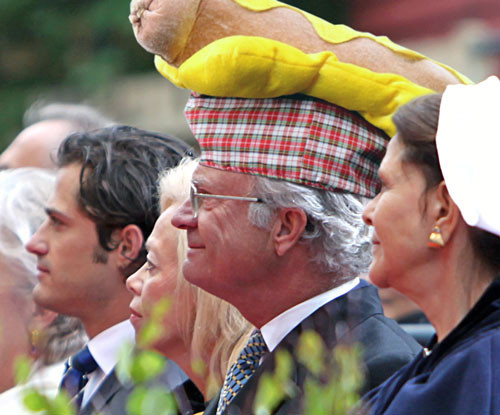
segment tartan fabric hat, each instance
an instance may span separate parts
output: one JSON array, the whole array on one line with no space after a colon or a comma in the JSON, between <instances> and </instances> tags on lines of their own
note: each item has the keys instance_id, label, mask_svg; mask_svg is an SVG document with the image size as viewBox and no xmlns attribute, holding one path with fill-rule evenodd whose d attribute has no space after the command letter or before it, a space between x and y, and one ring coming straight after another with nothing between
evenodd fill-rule
<instances>
[{"instance_id":1,"label":"tartan fabric hat","mask_svg":"<svg viewBox=\"0 0 500 415\"><path fill-rule=\"evenodd\" d=\"M356 113L319 99L302 95L260 99L214 97L192 94L187 104L185 112L190 127L202 150L201 164L225 170L274 178L331 191L343 191L367 197L374 197L378 191L377 169L384 154L389 137Z\"/></svg>"}]
</instances>

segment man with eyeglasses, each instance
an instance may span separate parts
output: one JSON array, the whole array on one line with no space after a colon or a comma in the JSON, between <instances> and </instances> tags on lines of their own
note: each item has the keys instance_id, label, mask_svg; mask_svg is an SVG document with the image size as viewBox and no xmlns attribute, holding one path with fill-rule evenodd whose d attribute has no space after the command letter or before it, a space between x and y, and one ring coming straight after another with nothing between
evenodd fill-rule
<instances>
[{"instance_id":1,"label":"man with eyeglasses","mask_svg":"<svg viewBox=\"0 0 500 415\"><path fill-rule=\"evenodd\" d=\"M188 281L233 304L257 329L243 350L244 354L230 370L220 395L206 410L204 414L251 414L259 382L263 374L275 371L277 350L286 350L291 353L294 364L292 377L299 391L293 399L286 397L278 406L278 414L299 413L303 408L303 388L306 377L313 375L299 362L296 353L300 334L312 329L321 336L328 351L339 344L361 342L364 351L363 364L366 378L361 391L366 391L378 385L419 351L418 345L391 320L384 317L376 289L357 277L366 270L371 258L370 237L362 222L363 197L373 197L377 188L376 167L387 140L385 133L375 128L357 114L316 98L303 95L268 99L231 99L192 95L186 109L186 116L202 150L200 164L193 176L190 198L179 209L171 221L176 227L186 230L189 249L182 271ZM266 126L266 134L248 129L242 139L234 123L250 124L256 113ZM294 142L300 151L282 151ZM343 125L343 131L333 131L330 125ZM311 120L305 128L304 117ZM253 148L245 146L249 139Z\"/></svg>"},{"instance_id":2,"label":"man with eyeglasses","mask_svg":"<svg viewBox=\"0 0 500 415\"><path fill-rule=\"evenodd\" d=\"M201 161L192 178L191 197L176 211L171 223L187 232L188 252L182 271L188 281L233 304L256 328L229 369L219 397L211 402L204 415L253 415L260 381L275 371L280 350L291 355L290 386L271 408L272 414L304 414L306 384L310 381L324 383L336 373L315 373L303 364L297 351L302 333L312 331L319 335L328 353L339 345L360 343L363 350L362 364L365 377L361 392L374 388L421 350L415 341L384 315L376 289L357 277L367 269L371 259L371 238L361 218L364 199L374 197L379 189L377 170L389 138L395 132L390 118L400 105L430 90L428 84L444 88L449 79L438 65L406 51L403 66L387 64L382 72L373 68L374 61L385 65L388 57L401 63L401 48L385 40L366 38L349 28L320 23L308 16L322 42L336 38L343 48L352 39L375 43L368 54L360 54L352 61L344 62L331 53L308 47L306 36L297 40L308 52L280 42L280 34L273 32L270 39L252 31L252 36L223 36L198 50L190 56L184 62L176 56L156 57L156 66L163 75L175 84L193 90L185 111L189 125L201 148ZM198 10L196 18L217 28L234 27L206 6ZM272 21L273 2L251 2L257 10L256 20L265 14ZM154 33L141 26L151 42ZM155 43L162 46L164 39L157 38ZM153 42L144 43L149 51Z\"/></svg>"}]
</instances>

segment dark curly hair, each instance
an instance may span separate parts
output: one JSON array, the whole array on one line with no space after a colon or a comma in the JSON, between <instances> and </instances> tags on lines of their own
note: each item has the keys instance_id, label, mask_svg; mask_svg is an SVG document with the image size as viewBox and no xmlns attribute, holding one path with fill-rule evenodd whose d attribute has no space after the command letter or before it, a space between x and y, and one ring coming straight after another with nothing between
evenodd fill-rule
<instances>
[{"instance_id":1,"label":"dark curly hair","mask_svg":"<svg viewBox=\"0 0 500 415\"><path fill-rule=\"evenodd\" d=\"M115 126L87 132L80 132L69 135L60 145L57 156L57 163L60 168L74 163L81 164L79 198L78 202L84 211L95 223L100 245L105 251L96 261L106 262L106 253L116 249L117 245L112 239L112 232L133 223L140 228L146 241L150 234L159 215L159 197L157 191L157 181L161 172L177 165L185 155L192 155L192 151L188 145L176 138L127 126ZM144 246L139 256L132 261L133 267L129 275L144 263L146 253Z\"/></svg>"}]
</instances>

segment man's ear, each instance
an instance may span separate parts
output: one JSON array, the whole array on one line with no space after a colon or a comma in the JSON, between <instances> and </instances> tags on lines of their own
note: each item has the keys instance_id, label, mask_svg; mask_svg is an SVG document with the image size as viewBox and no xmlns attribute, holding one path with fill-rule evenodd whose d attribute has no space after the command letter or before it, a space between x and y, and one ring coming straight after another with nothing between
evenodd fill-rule
<instances>
[{"instance_id":1,"label":"man's ear","mask_svg":"<svg viewBox=\"0 0 500 415\"><path fill-rule=\"evenodd\" d=\"M457 205L455 204L448 191L446 184L442 181L434 192L432 200L428 206L431 210L431 217L434 221L433 226L439 227L445 244L450 239L461 217L461 215Z\"/></svg>"},{"instance_id":2,"label":"man's ear","mask_svg":"<svg viewBox=\"0 0 500 415\"><path fill-rule=\"evenodd\" d=\"M296 244L303 233L307 224L307 216L302 208L280 208L279 210L278 217L273 232L273 238L276 254L279 256L283 256Z\"/></svg>"},{"instance_id":3,"label":"man's ear","mask_svg":"<svg viewBox=\"0 0 500 415\"><path fill-rule=\"evenodd\" d=\"M116 236L119 240L118 250L120 267L125 268L137 259L143 246L144 238L142 231L136 224L130 224L119 230L119 235Z\"/></svg>"}]
</instances>

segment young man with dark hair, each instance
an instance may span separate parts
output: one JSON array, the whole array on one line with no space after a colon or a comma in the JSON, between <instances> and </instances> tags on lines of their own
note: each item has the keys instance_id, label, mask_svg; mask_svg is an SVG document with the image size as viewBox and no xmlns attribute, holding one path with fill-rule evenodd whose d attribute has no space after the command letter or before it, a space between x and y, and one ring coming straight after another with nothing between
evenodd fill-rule
<instances>
[{"instance_id":1,"label":"young man with dark hair","mask_svg":"<svg viewBox=\"0 0 500 415\"><path fill-rule=\"evenodd\" d=\"M144 243L153 228L159 212L156 182L161 171L176 166L188 150L187 145L177 139L125 126L116 126L69 136L59 147L57 160L58 166L56 189L46 208L48 217L27 245L27 249L38 257L39 282L34 289L34 299L40 305L56 312L81 318L90 340L83 354L70 360L70 365L63 378L62 385L74 399L77 407L81 407L81 414L103 413L110 414L124 414L128 391L117 379L114 372L118 352L123 343L133 341L134 331L128 320L131 296L125 286L125 280L146 261ZM71 378L77 370L78 377L72 382ZM92 362L87 369L83 363Z\"/></svg>"}]
</instances>

